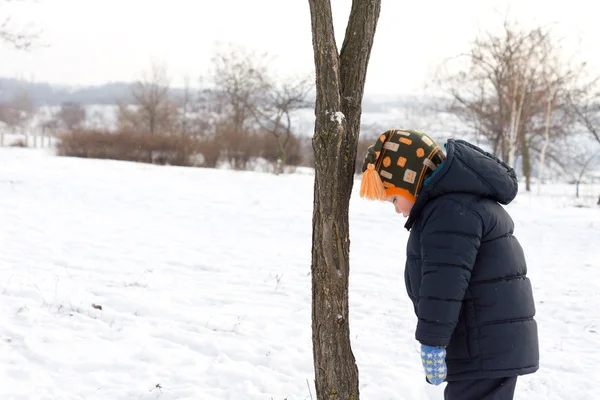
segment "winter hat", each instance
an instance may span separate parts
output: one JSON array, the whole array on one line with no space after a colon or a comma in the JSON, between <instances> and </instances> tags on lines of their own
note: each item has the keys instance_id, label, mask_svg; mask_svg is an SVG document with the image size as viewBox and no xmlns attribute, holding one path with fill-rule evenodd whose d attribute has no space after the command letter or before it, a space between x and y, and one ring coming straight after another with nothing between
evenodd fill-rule
<instances>
[{"instance_id":1,"label":"winter hat","mask_svg":"<svg viewBox=\"0 0 600 400\"><path fill-rule=\"evenodd\" d=\"M373 145L369 147L362 168L363 175L361 183L360 196L373 200L382 200L393 195L399 195L414 203L424 181L445 159L444 153L432 138L425 134L414 130L404 129L400 130L390 130L382 134Z\"/></svg>"}]
</instances>

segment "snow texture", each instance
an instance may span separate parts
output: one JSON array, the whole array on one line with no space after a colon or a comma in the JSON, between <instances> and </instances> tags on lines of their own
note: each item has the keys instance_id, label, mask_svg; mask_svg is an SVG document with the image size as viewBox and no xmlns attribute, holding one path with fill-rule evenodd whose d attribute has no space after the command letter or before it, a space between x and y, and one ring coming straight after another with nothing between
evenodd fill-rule
<instances>
[{"instance_id":1,"label":"snow texture","mask_svg":"<svg viewBox=\"0 0 600 400\"><path fill-rule=\"evenodd\" d=\"M123 162L59 158L43 150L0 148L0 154L0 399L99 399L306 400L314 392L311 335L311 293L310 261L313 176L305 174L284 175L154 166ZM593 379L600 375L600 272L599 265L600 211L594 207L572 207L572 187L546 187L544 198L523 194L508 208L516 223L516 234L523 243L536 296L541 346L541 371L518 380L516 400L600 399L600 387ZM403 283L403 250L408 233L403 228L404 220L387 204L363 201L355 191L351 203L351 244L350 308L351 340L359 369L361 398L384 400L442 399L443 386L433 387L425 383L418 343L413 339L416 320Z\"/></svg>"},{"instance_id":2,"label":"snow texture","mask_svg":"<svg viewBox=\"0 0 600 400\"><path fill-rule=\"evenodd\" d=\"M330 119L333 123L334 120L338 125L341 125L345 119L345 115L340 111L336 111L338 112L330 112Z\"/></svg>"}]
</instances>

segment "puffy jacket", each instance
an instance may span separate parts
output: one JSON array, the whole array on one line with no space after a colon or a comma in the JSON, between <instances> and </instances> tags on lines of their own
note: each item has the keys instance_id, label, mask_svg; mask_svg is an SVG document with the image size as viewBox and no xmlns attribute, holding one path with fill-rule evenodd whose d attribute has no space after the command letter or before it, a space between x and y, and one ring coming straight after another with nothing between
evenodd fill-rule
<instances>
[{"instance_id":1,"label":"puffy jacket","mask_svg":"<svg viewBox=\"0 0 600 400\"><path fill-rule=\"evenodd\" d=\"M512 219L502 206L510 203L518 192L518 182L514 171L503 162L473 145L461 140L449 140L446 145L447 159L426 182L412 209L405 226L410 231L405 272L406 289L413 303L417 318L416 339L424 345L447 347L447 381L504 377L533 373L539 369L539 348L534 299L523 249L513 234L514 226Z\"/></svg>"}]
</instances>

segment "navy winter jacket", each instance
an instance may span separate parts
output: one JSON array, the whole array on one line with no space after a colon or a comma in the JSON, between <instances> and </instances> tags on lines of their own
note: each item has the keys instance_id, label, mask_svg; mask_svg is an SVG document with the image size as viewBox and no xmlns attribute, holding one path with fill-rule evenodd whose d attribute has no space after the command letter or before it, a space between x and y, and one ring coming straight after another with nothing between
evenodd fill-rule
<instances>
[{"instance_id":1,"label":"navy winter jacket","mask_svg":"<svg viewBox=\"0 0 600 400\"><path fill-rule=\"evenodd\" d=\"M519 188L515 172L504 163L473 145L461 140L449 140L447 144L447 159L428 180L419 194L407 221L406 228L410 231L405 272L406 289L414 305L417 318L416 339L423 344L434 346L445 346L447 351L447 381L504 377L533 373L539 369L539 352L534 300L530 280L526 277L527 267L523 249L513 234L514 226L512 219L500 204L508 205L515 197Z\"/></svg>"}]
</instances>

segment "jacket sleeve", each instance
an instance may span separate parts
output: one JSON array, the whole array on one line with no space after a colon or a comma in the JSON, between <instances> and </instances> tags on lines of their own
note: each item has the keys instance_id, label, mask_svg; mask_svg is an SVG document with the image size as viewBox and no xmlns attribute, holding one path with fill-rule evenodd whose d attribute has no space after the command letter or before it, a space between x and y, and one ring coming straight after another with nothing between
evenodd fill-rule
<instances>
[{"instance_id":1,"label":"jacket sleeve","mask_svg":"<svg viewBox=\"0 0 600 400\"><path fill-rule=\"evenodd\" d=\"M463 299L467 290L479 248L483 229L481 217L458 203L446 202L438 205L429 213L422 226L420 240L422 260L422 273L417 310L418 322L416 332L416 338L420 343L431 346L447 346L458 321Z\"/></svg>"}]
</instances>

